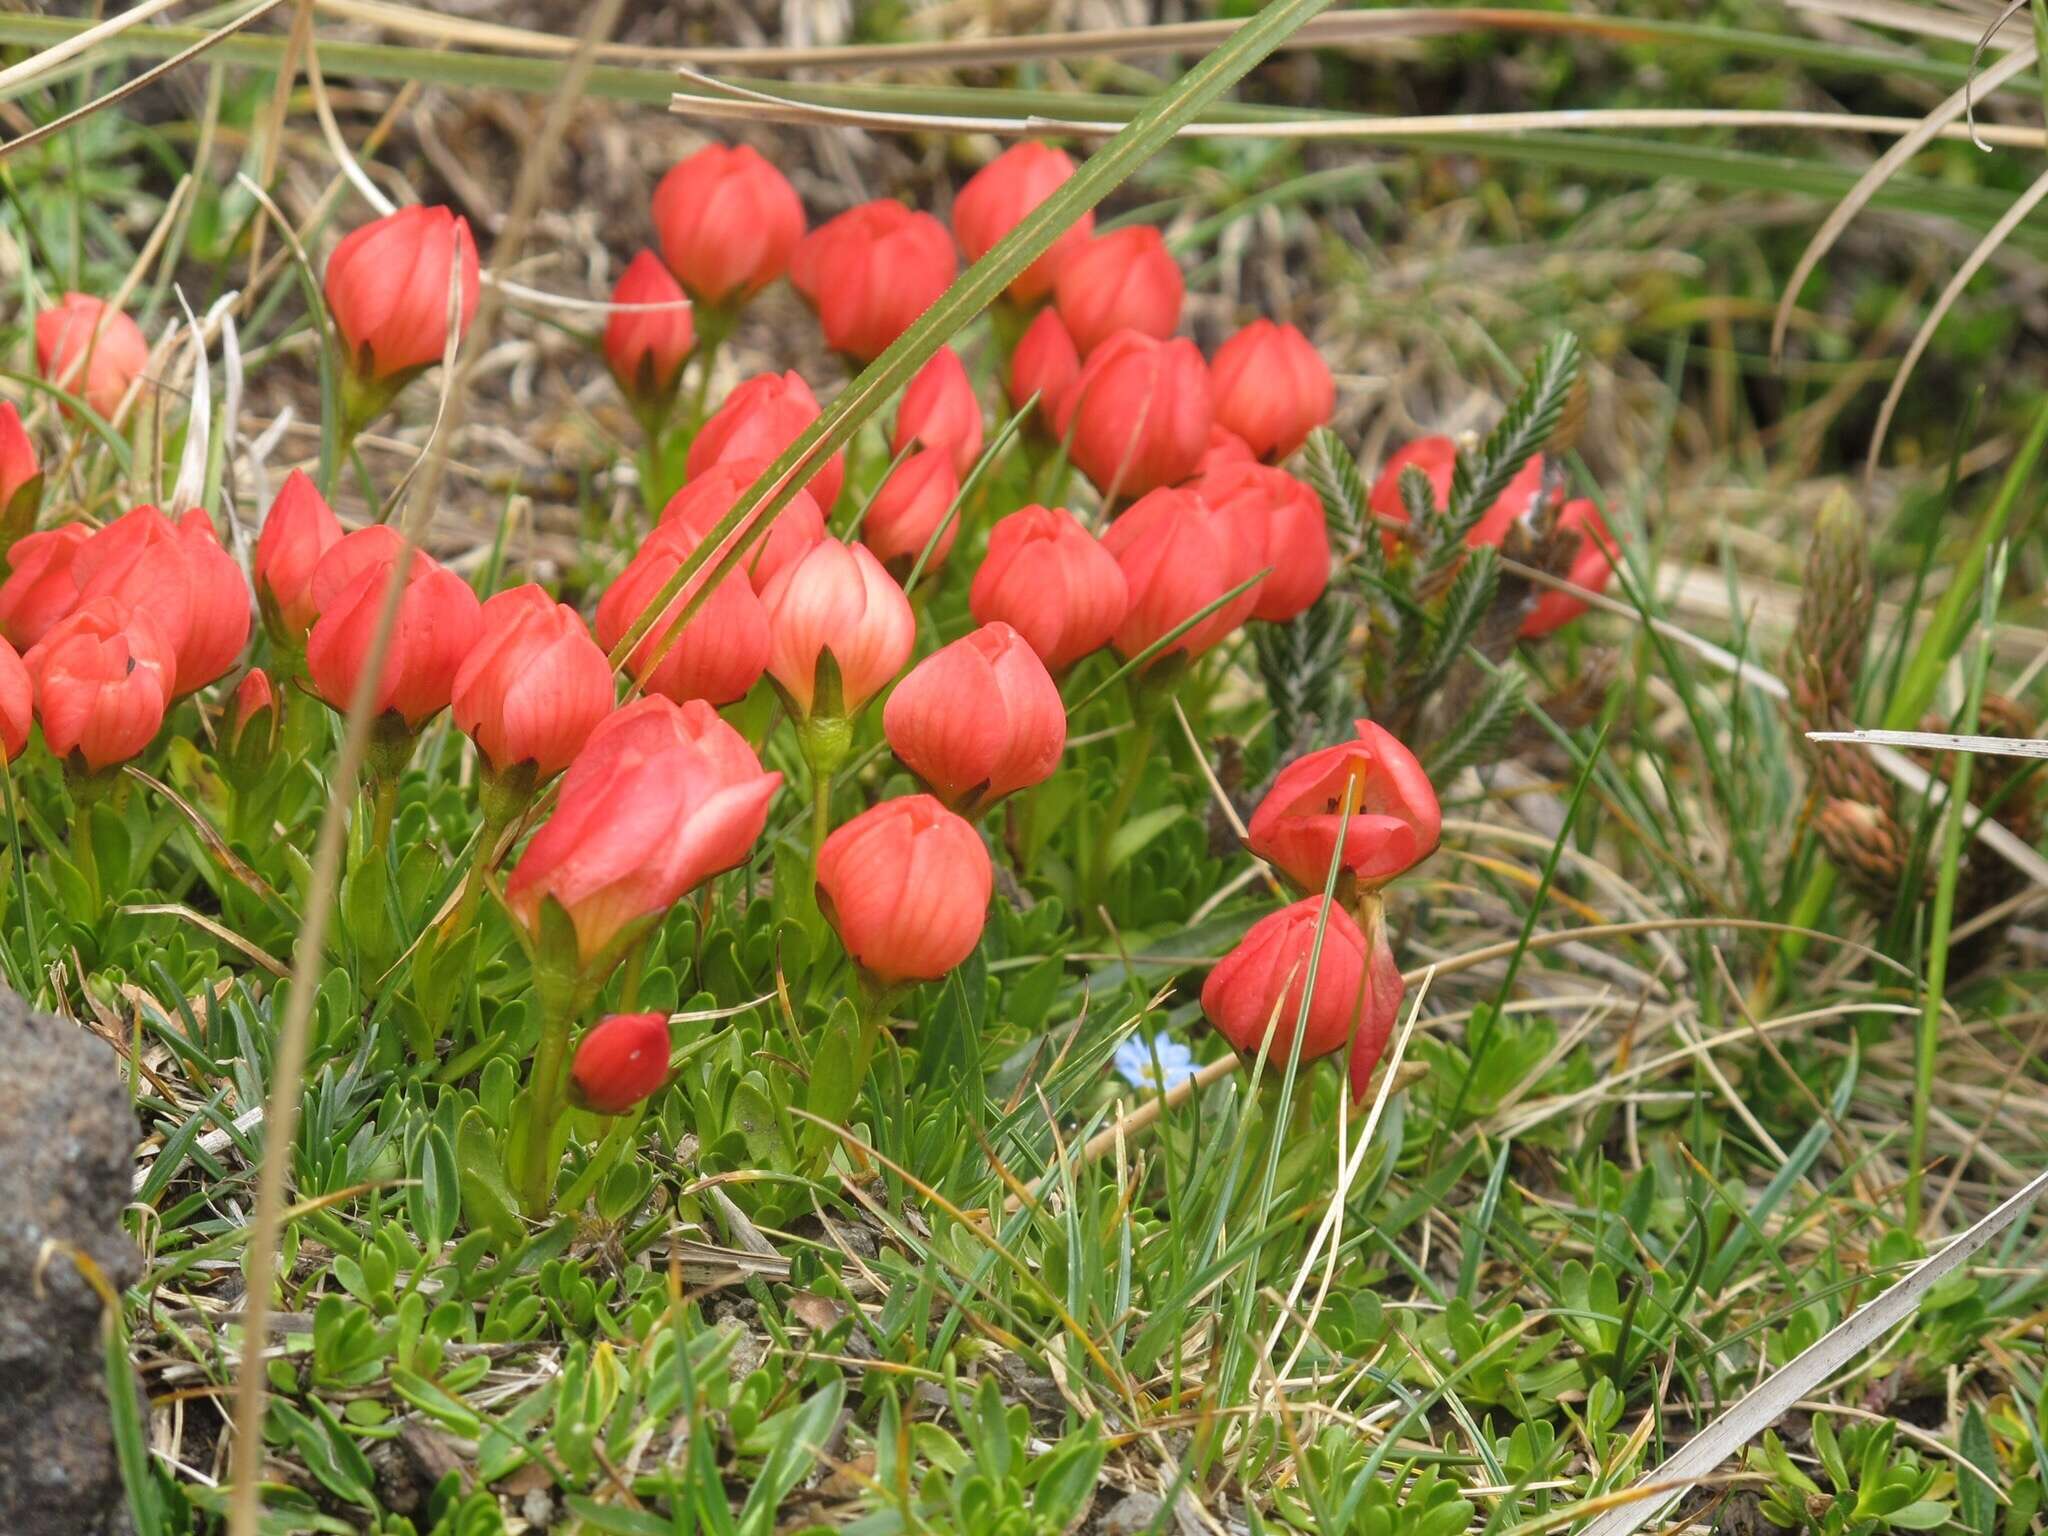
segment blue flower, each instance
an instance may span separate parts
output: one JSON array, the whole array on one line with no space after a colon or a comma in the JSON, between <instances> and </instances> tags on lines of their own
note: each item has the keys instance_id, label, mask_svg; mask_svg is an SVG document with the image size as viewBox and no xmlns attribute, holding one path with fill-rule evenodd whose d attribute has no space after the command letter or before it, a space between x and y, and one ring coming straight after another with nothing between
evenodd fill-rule
<instances>
[{"instance_id":1,"label":"blue flower","mask_svg":"<svg viewBox=\"0 0 2048 1536\"><path fill-rule=\"evenodd\" d=\"M1162 1031L1149 1041L1135 1035L1124 1040L1115 1051L1113 1063L1118 1074L1133 1087L1171 1090L1195 1076L1197 1069L1189 1046Z\"/></svg>"}]
</instances>

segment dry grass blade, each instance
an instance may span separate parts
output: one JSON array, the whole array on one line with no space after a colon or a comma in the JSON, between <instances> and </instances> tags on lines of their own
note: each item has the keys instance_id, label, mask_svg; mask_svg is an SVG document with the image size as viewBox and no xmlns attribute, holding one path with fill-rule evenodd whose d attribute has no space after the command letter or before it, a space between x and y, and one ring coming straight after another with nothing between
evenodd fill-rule
<instances>
[{"instance_id":1,"label":"dry grass blade","mask_svg":"<svg viewBox=\"0 0 2048 1536\"><path fill-rule=\"evenodd\" d=\"M2048 758L2048 740L1900 730L1867 729L1850 731L1813 731L1805 734L1812 741L1872 744L1916 750L1953 751L2026 758Z\"/></svg>"},{"instance_id":2,"label":"dry grass blade","mask_svg":"<svg viewBox=\"0 0 2048 1536\"><path fill-rule=\"evenodd\" d=\"M2037 52L2031 44L2017 48L1950 95L1879 158L1832 210L1802 254L1784 288L1773 322L1770 351L1774 360L1780 359L1792 312L1808 278L1847 227L1884 185L1904 164L1968 110L1976 92L1992 92L2033 64Z\"/></svg>"},{"instance_id":3,"label":"dry grass blade","mask_svg":"<svg viewBox=\"0 0 2048 1536\"><path fill-rule=\"evenodd\" d=\"M139 4L0 71L0 92L7 92L30 83L93 49L111 38L180 4L183 0L143 0Z\"/></svg>"}]
</instances>

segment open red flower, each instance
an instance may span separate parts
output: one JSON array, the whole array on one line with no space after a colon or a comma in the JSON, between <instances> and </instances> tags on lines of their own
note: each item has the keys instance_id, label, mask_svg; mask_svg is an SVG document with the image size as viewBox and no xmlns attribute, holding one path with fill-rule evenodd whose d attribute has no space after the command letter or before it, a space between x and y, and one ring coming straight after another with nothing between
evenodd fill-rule
<instances>
[{"instance_id":1,"label":"open red flower","mask_svg":"<svg viewBox=\"0 0 2048 1536\"><path fill-rule=\"evenodd\" d=\"M102 772L138 756L155 738L170 700L176 660L172 645L151 615L116 598L101 598L84 605L51 628L23 659L34 688L35 708L49 749L62 760L76 755L90 772Z\"/></svg>"},{"instance_id":2,"label":"open red flower","mask_svg":"<svg viewBox=\"0 0 2048 1536\"><path fill-rule=\"evenodd\" d=\"M937 979L962 962L980 941L992 888L992 864L975 828L927 794L887 800L840 826L824 841L817 863L819 902L853 960L884 986Z\"/></svg>"},{"instance_id":3,"label":"open red flower","mask_svg":"<svg viewBox=\"0 0 2048 1536\"><path fill-rule=\"evenodd\" d=\"M1051 671L1058 674L1109 642L1129 608L1129 587L1116 558L1065 510L1032 505L1000 519L991 530L987 551L970 587L969 606L978 624L1006 623L1018 633Z\"/></svg>"},{"instance_id":4,"label":"open red flower","mask_svg":"<svg viewBox=\"0 0 2048 1536\"><path fill-rule=\"evenodd\" d=\"M861 204L832 219L804 238L791 258L790 281L817 312L828 345L862 362L873 361L950 286L958 267L952 236L934 216L885 199Z\"/></svg>"},{"instance_id":5,"label":"open red flower","mask_svg":"<svg viewBox=\"0 0 2048 1536\"><path fill-rule=\"evenodd\" d=\"M1371 721L1359 720L1356 739L1303 756L1281 770L1249 822L1246 846L1305 889L1321 890L1333 858L1341 856L1341 871L1363 889L1380 886L1415 866L1435 850L1441 835L1441 812L1435 791L1416 757L1390 733ZM1347 793L1354 808L1347 819L1342 813Z\"/></svg>"},{"instance_id":6,"label":"open red flower","mask_svg":"<svg viewBox=\"0 0 2048 1536\"><path fill-rule=\"evenodd\" d=\"M1053 680L1036 654L1009 625L997 622L979 628L921 661L892 693L883 713L885 733L895 754L950 808L974 816L1012 792L1044 781L1057 767L1066 742L1066 709Z\"/></svg>"},{"instance_id":7,"label":"open red flower","mask_svg":"<svg viewBox=\"0 0 2048 1536\"><path fill-rule=\"evenodd\" d=\"M1391 453L1369 493L1369 510L1377 517L1402 526L1409 522L1407 508L1400 486L1404 470L1411 467L1421 470L1429 481L1438 509L1448 507L1458 452L1457 444L1449 437L1433 436L1413 440ZM1543 494L1544 465L1540 456L1532 456L1497 500L1484 512L1466 537L1469 547L1499 546L1511 525L1533 512ZM1398 538L1390 532L1383 535L1390 550L1397 545Z\"/></svg>"},{"instance_id":8,"label":"open red flower","mask_svg":"<svg viewBox=\"0 0 2048 1536\"><path fill-rule=\"evenodd\" d=\"M80 524L66 524L22 537L9 552L10 575L0 587L0 631L13 645L25 649L38 641L78 604L78 586L71 570L77 554L91 536L91 530Z\"/></svg>"},{"instance_id":9,"label":"open red flower","mask_svg":"<svg viewBox=\"0 0 2048 1536\"><path fill-rule=\"evenodd\" d=\"M578 614L533 583L497 593L481 605L479 638L456 671L450 694L455 725L471 738L492 774L502 776L522 765L531 765L536 782L544 782L567 767L614 704L612 670Z\"/></svg>"}]
</instances>

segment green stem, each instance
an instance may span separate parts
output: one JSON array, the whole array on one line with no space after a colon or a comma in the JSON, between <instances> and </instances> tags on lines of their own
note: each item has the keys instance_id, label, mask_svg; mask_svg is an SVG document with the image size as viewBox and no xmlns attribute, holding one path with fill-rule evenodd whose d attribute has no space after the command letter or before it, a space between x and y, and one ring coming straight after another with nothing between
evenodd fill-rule
<instances>
[{"instance_id":1,"label":"green stem","mask_svg":"<svg viewBox=\"0 0 2048 1536\"><path fill-rule=\"evenodd\" d=\"M815 874L824 843L830 833L830 804L834 775L832 771L820 769L812 773L811 851L812 855L812 867Z\"/></svg>"},{"instance_id":2,"label":"green stem","mask_svg":"<svg viewBox=\"0 0 2048 1536\"><path fill-rule=\"evenodd\" d=\"M550 986L537 976L535 994L542 1010L541 1038L532 1065L522 1162L514 1182L522 1212L531 1219L542 1219L552 1209L557 1162L553 1152L556 1128L566 1104L566 1080L570 1063L569 1044L578 1012L573 987Z\"/></svg>"},{"instance_id":3,"label":"green stem","mask_svg":"<svg viewBox=\"0 0 2048 1536\"><path fill-rule=\"evenodd\" d=\"M1108 879L1111 843L1127 816L1145 772L1156 734L1157 712L1140 683L1132 688L1135 718L1132 730L1123 738L1119 787L1088 851L1083 922L1092 926L1105 921L1099 914Z\"/></svg>"},{"instance_id":4,"label":"green stem","mask_svg":"<svg viewBox=\"0 0 2048 1536\"><path fill-rule=\"evenodd\" d=\"M379 774L373 781L371 788L373 813L371 847L374 854L380 859L388 847L398 802L399 786L397 777Z\"/></svg>"},{"instance_id":5,"label":"green stem","mask_svg":"<svg viewBox=\"0 0 2048 1536\"><path fill-rule=\"evenodd\" d=\"M88 895L88 921L96 921L102 902L101 883L91 826L93 808L99 797L74 786L74 812L70 840L72 863L84 881Z\"/></svg>"}]
</instances>

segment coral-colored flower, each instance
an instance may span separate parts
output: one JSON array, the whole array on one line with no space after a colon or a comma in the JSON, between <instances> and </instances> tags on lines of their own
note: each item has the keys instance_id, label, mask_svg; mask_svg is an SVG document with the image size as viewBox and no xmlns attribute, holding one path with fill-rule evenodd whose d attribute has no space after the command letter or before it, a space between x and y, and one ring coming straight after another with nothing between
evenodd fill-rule
<instances>
[{"instance_id":1,"label":"coral-colored flower","mask_svg":"<svg viewBox=\"0 0 2048 1536\"><path fill-rule=\"evenodd\" d=\"M1200 993L1203 1012L1247 1064L1255 1058L1271 1029L1268 1063L1284 1065L1291 1053L1305 993L1310 996L1299 1056L1304 1063L1352 1047L1352 1081L1367 1081L1389 1038L1402 995L1402 981L1378 921L1371 941L1341 905L1331 905L1315 967L1313 993L1309 991L1310 967L1321 900L1312 896L1266 916L1213 968Z\"/></svg>"},{"instance_id":2,"label":"coral-colored flower","mask_svg":"<svg viewBox=\"0 0 2048 1536\"><path fill-rule=\"evenodd\" d=\"M263 668L257 667L247 672L237 686L232 699L227 744L230 754L241 755L252 732L258 733L261 741L251 744L252 750L260 744L265 756L276 738L278 717L276 695L269 677Z\"/></svg>"},{"instance_id":3,"label":"coral-colored flower","mask_svg":"<svg viewBox=\"0 0 2048 1536\"><path fill-rule=\"evenodd\" d=\"M456 726L471 738L492 773L502 776L523 763L532 765L536 782L546 781L567 767L615 703L611 669L578 614L532 583L492 595L481 607L479 637L457 670L451 688L451 707Z\"/></svg>"},{"instance_id":4,"label":"coral-colored flower","mask_svg":"<svg viewBox=\"0 0 2048 1536\"><path fill-rule=\"evenodd\" d=\"M175 525L155 507L137 507L89 536L69 564L79 606L107 597L149 612L177 659L172 697L187 695L227 672L238 656L250 629L250 597L238 565L221 547L205 514L196 508Z\"/></svg>"},{"instance_id":5,"label":"coral-colored flower","mask_svg":"<svg viewBox=\"0 0 2048 1536\"><path fill-rule=\"evenodd\" d=\"M1341 843L1341 870L1363 888L1378 887L1416 865L1436 849L1441 833L1441 813L1436 793L1420 763L1404 745L1376 723L1359 720L1356 739L1303 756L1281 770L1250 820L1245 846L1307 890L1320 890ZM1342 812L1348 792L1354 808L1347 821Z\"/></svg>"},{"instance_id":6,"label":"coral-colored flower","mask_svg":"<svg viewBox=\"0 0 2048 1536\"><path fill-rule=\"evenodd\" d=\"M956 474L964 479L980 455L985 437L981 409L961 359L951 347L940 347L907 386L896 416L891 447L897 454L912 446L948 450Z\"/></svg>"},{"instance_id":7,"label":"coral-colored flower","mask_svg":"<svg viewBox=\"0 0 2048 1536\"><path fill-rule=\"evenodd\" d=\"M716 304L745 300L783 274L806 228L800 198L785 176L749 146L729 147L712 144L685 158L666 173L653 194L652 213L664 262L698 302Z\"/></svg>"},{"instance_id":8,"label":"coral-colored flower","mask_svg":"<svg viewBox=\"0 0 2048 1536\"><path fill-rule=\"evenodd\" d=\"M768 459L728 459L695 476L673 496L659 517L662 525L680 524L698 538L707 537L769 466ZM764 538L757 525L746 534L751 549L742 565L756 593L763 591L774 575L826 536L823 516L811 494L799 488L775 516Z\"/></svg>"},{"instance_id":9,"label":"coral-colored flower","mask_svg":"<svg viewBox=\"0 0 2048 1536\"><path fill-rule=\"evenodd\" d=\"M822 710L850 718L899 673L915 644L915 621L905 595L867 548L826 538L781 572L761 596L768 611L771 641L767 668L800 719ZM839 699L819 698L817 682L821 662L828 653L836 666Z\"/></svg>"},{"instance_id":10,"label":"coral-colored flower","mask_svg":"<svg viewBox=\"0 0 2048 1536\"><path fill-rule=\"evenodd\" d=\"M658 1012L606 1015L588 1030L576 1048L571 1067L572 1090L580 1105L601 1114L620 1114L652 1096L667 1082L670 1060L670 1035L667 1015Z\"/></svg>"},{"instance_id":11,"label":"coral-colored flower","mask_svg":"<svg viewBox=\"0 0 2048 1536\"><path fill-rule=\"evenodd\" d=\"M447 347L451 283L460 282L458 331L466 331L474 317L481 287L477 250L467 221L443 206L411 206L357 228L342 239L329 258L323 287L349 366L364 379L384 381L440 361Z\"/></svg>"},{"instance_id":12,"label":"coral-colored flower","mask_svg":"<svg viewBox=\"0 0 2048 1536\"><path fill-rule=\"evenodd\" d=\"M1158 230L1148 225L1133 225L1093 238L1064 264L1057 282L1056 299L1059 313L1084 359L1119 331L1132 330L1156 339L1170 338L1177 329L1184 295L1184 278Z\"/></svg>"},{"instance_id":13,"label":"coral-colored flower","mask_svg":"<svg viewBox=\"0 0 2048 1536\"><path fill-rule=\"evenodd\" d=\"M37 314L35 328L38 369L44 379L82 399L97 414L110 420L148 363L149 347L140 329L128 315L90 295L68 291L56 307Z\"/></svg>"},{"instance_id":14,"label":"coral-colored flower","mask_svg":"<svg viewBox=\"0 0 2048 1536\"><path fill-rule=\"evenodd\" d=\"M1008 624L986 624L921 661L893 691L883 712L884 729L893 751L949 808L976 815L1008 794L1043 781L1056 769L1066 741L1065 707L1053 680L1034 651Z\"/></svg>"},{"instance_id":15,"label":"coral-colored flower","mask_svg":"<svg viewBox=\"0 0 2048 1536\"><path fill-rule=\"evenodd\" d=\"M132 759L148 746L157 733L170 700L176 660L172 646L149 612L114 598L102 598L83 605L50 629L22 660L33 684L36 712L51 752L65 760L76 754L90 772L99 772Z\"/></svg>"},{"instance_id":16,"label":"coral-colored flower","mask_svg":"<svg viewBox=\"0 0 2048 1536\"><path fill-rule=\"evenodd\" d=\"M991 530L986 554L968 593L970 608L978 624L1006 623L1018 633L1052 672L1059 673L1107 643L1125 617L1129 604L1129 587L1116 558L1065 510L1032 505L1004 517Z\"/></svg>"},{"instance_id":17,"label":"coral-colored flower","mask_svg":"<svg viewBox=\"0 0 2048 1536\"><path fill-rule=\"evenodd\" d=\"M27 744L33 722L33 682L20 656L10 644L0 639L0 748L9 762L19 756Z\"/></svg>"},{"instance_id":18,"label":"coral-colored flower","mask_svg":"<svg viewBox=\"0 0 2048 1536\"><path fill-rule=\"evenodd\" d=\"M825 840L817 862L819 902L853 960L885 986L937 979L970 955L981 937L992 887L992 867L986 850L972 826L927 794L887 800L842 825Z\"/></svg>"},{"instance_id":19,"label":"coral-colored flower","mask_svg":"<svg viewBox=\"0 0 2048 1536\"><path fill-rule=\"evenodd\" d=\"M0 631L13 645L26 650L78 605L78 586L71 569L78 553L91 536L91 530L80 524L67 524L25 536L9 551L10 575L0 587Z\"/></svg>"},{"instance_id":20,"label":"coral-colored flower","mask_svg":"<svg viewBox=\"0 0 2048 1536\"><path fill-rule=\"evenodd\" d=\"M621 307L610 314L602 338L602 349L621 392L639 411L664 415L673 399L683 365L695 342L694 320L681 286L653 253L643 249L631 260L612 292L611 303ZM653 309L632 306L667 305Z\"/></svg>"},{"instance_id":21,"label":"coral-colored flower","mask_svg":"<svg viewBox=\"0 0 2048 1536\"><path fill-rule=\"evenodd\" d=\"M1613 573L1615 541L1593 502L1587 499L1575 499L1565 502L1557 514L1557 530L1578 535L1580 543L1564 576L1576 585L1595 592L1604 591ZM1584 600L1552 588L1541 591L1519 628L1522 639L1541 638L1588 610Z\"/></svg>"},{"instance_id":22,"label":"coral-colored flower","mask_svg":"<svg viewBox=\"0 0 2048 1536\"><path fill-rule=\"evenodd\" d=\"M1258 566L1272 568L1260 587L1252 617L1262 620L1286 623L1313 604L1327 588L1331 567L1331 552L1324 511L1319 497L1309 486L1282 470L1250 461L1226 463L1205 473L1191 485L1214 510L1236 521L1259 552Z\"/></svg>"},{"instance_id":23,"label":"coral-colored flower","mask_svg":"<svg viewBox=\"0 0 2048 1536\"><path fill-rule=\"evenodd\" d=\"M11 537L18 537L32 527L40 494L40 470L34 447L12 402L0 401L0 528ZM33 492L20 509L15 506L25 489Z\"/></svg>"},{"instance_id":24,"label":"coral-colored flower","mask_svg":"<svg viewBox=\"0 0 2048 1536\"><path fill-rule=\"evenodd\" d=\"M1126 658L1137 654L1259 572L1259 552L1236 521L1220 515L1192 490L1162 488L1147 495L1108 528L1101 543L1116 558L1129 587L1130 605L1112 640ZM1176 654L1194 657L1214 646L1251 616L1260 595L1256 584L1186 630L1150 664Z\"/></svg>"},{"instance_id":25,"label":"coral-colored flower","mask_svg":"<svg viewBox=\"0 0 2048 1536\"><path fill-rule=\"evenodd\" d=\"M1390 455L1368 496L1369 510L1377 517L1404 526L1409 520L1400 486L1403 471L1411 466L1422 471L1429 480L1439 510L1448 506L1458 452L1457 445L1449 437L1435 436L1412 440ZM1543 496L1544 465L1540 456L1532 456L1497 500L1483 513L1466 538L1469 547L1499 546L1511 525L1533 512ZM1391 531L1384 536L1390 550L1399 542Z\"/></svg>"},{"instance_id":26,"label":"coral-colored flower","mask_svg":"<svg viewBox=\"0 0 2048 1536\"><path fill-rule=\"evenodd\" d=\"M1249 445L1235 433L1222 426L1212 422L1209 437L1197 473L1205 476L1226 465L1252 463L1257 461Z\"/></svg>"},{"instance_id":27,"label":"coral-colored flower","mask_svg":"<svg viewBox=\"0 0 2048 1536\"><path fill-rule=\"evenodd\" d=\"M450 701L456 672L479 640L482 608L469 584L418 550L412 551L395 621L370 705L373 714L395 713L414 732ZM403 539L393 528L379 524L354 532L336 543L315 569L311 589L319 615L307 638L307 666L314 691L335 710L346 712L369 656L381 616L387 584L398 565Z\"/></svg>"},{"instance_id":28,"label":"coral-colored flower","mask_svg":"<svg viewBox=\"0 0 2048 1536\"><path fill-rule=\"evenodd\" d=\"M296 468L289 474L265 518L253 557L254 588L267 626L282 643L300 647L317 614L311 591L313 571L327 552L343 537L343 528L309 476Z\"/></svg>"},{"instance_id":29,"label":"coral-colored flower","mask_svg":"<svg viewBox=\"0 0 2048 1536\"><path fill-rule=\"evenodd\" d=\"M951 515L961 485L946 450L932 447L909 455L890 472L870 501L860 525L860 540L895 576L906 577L929 544L932 551L927 565L935 568L944 561L958 533L958 515Z\"/></svg>"},{"instance_id":30,"label":"coral-colored flower","mask_svg":"<svg viewBox=\"0 0 2048 1536\"><path fill-rule=\"evenodd\" d=\"M1059 405L1080 375L1081 362L1078 350L1055 309L1047 308L1037 315L1023 333L1011 355L1006 391L1013 409L1021 409L1034 395L1038 398L1033 418L1049 427L1058 421Z\"/></svg>"},{"instance_id":31,"label":"coral-colored flower","mask_svg":"<svg viewBox=\"0 0 2048 1536\"><path fill-rule=\"evenodd\" d=\"M686 464L688 479L696 480L721 463L770 461L779 456L815 421L821 412L813 392L800 375L791 370L779 376L771 373L757 374L733 390L692 441ZM829 511L837 499L844 477L844 453L835 453L812 474L805 487L821 509Z\"/></svg>"},{"instance_id":32,"label":"coral-colored flower","mask_svg":"<svg viewBox=\"0 0 2048 1536\"><path fill-rule=\"evenodd\" d=\"M862 204L835 217L805 237L791 257L790 280L817 313L828 345L863 362L872 361L921 315L952 282L958 267L952 236L934 216L886 199Z\"/></svg>"},{"instance_id":33,"label":"coral-colored flower","mask_svg":"<svg viewBox=\"0 0 2048 1536\"><path fill-rule=\"evenodd\" d=\"M1284 458L1302 444L1313 429L1328 422L1334 408L1334 380L1319 353L1297 328L1261 319L1240 330L1220 346L1209 366L1215 422L1242 437L1256 456L1270 460Z\"/></svg>"},{"instance_id":34,"label":"coral-colored flower","mask_svg":"<svg viewBox=\"0 0 2048 1536\"><path fill-rule=\"evenodd\" d=\"M702 584L709 557L651 624L630 657L629 666L644 687L679 704L697 698L718 706L741 699L760 679L768 658L769 634L766 610L742 571L736 569L723 576L677 634L674 623ZM663 522L600 601L596 617L597 636L608 654L616 649L702 540L681 521Z\"/></svg>"},{"instance_id":35,"label":"coral-colored flower","mask_svg":"<svg viewBox=\"0 0 2048 1536\"><path fill-rule=\"evenodd\" d=\"M223 548L205 511L195 508L185 513L177 525L178 538L186 556L192 600L187 628L176 644L178 660L174 696L185 696L225 675L237 663L252 628L251 591L238 563Z\"/></svg>"},{"instance_id":36,"label":"coral-colored flower","mask_svg":"<svg viewBox=\"0 0 2048 1536\"><path fill-rule=\"evenodd\" d=\"M530 841L506 885L506 905L531 936L539 934L541 899L551 896L568 912L585 963L602 954L629 927L663 913L690 888L745 861L760 835L780 773L764 773L745 740L701 700L679 706L666 699L645 696L602 720L561 781L555 812Z\"/></svg>"},{"instance_id":37,"label":"coral-colored flower","mask_svg":"<svg viewBox=\"0 0 2048 1536\"><path fill-rule=\"evenodd\" d=\"M955 199L952 214L953 231L970 263L982 257L1075 173L1073 161L1063 151L1030 140L1012 146L968 180ZM1029 304L1049 294L1066 264L1088 244L1094 223L1093 210L1087 210L1064 230L1049 248L1011 282L1006 292L1019 304Z\"/></svg>"},{"instance_id":38,"label":"coral-colored flower","mask_svg":"<svg viewBox=\"0 0 2048 1536\"><path fill-rule=\"evenodd\" d=\"M1182 483L1198 469L1208 445L1212 417L1206 369L1198 349L1187 339L1160 341L1129 330L1118 334L1092 352L1078 377L1062 396L1054 419L1056 433L1068 441L1070 459L1107 496L1134 498L1157 488Z\"/></svg>"}]
</instances>

